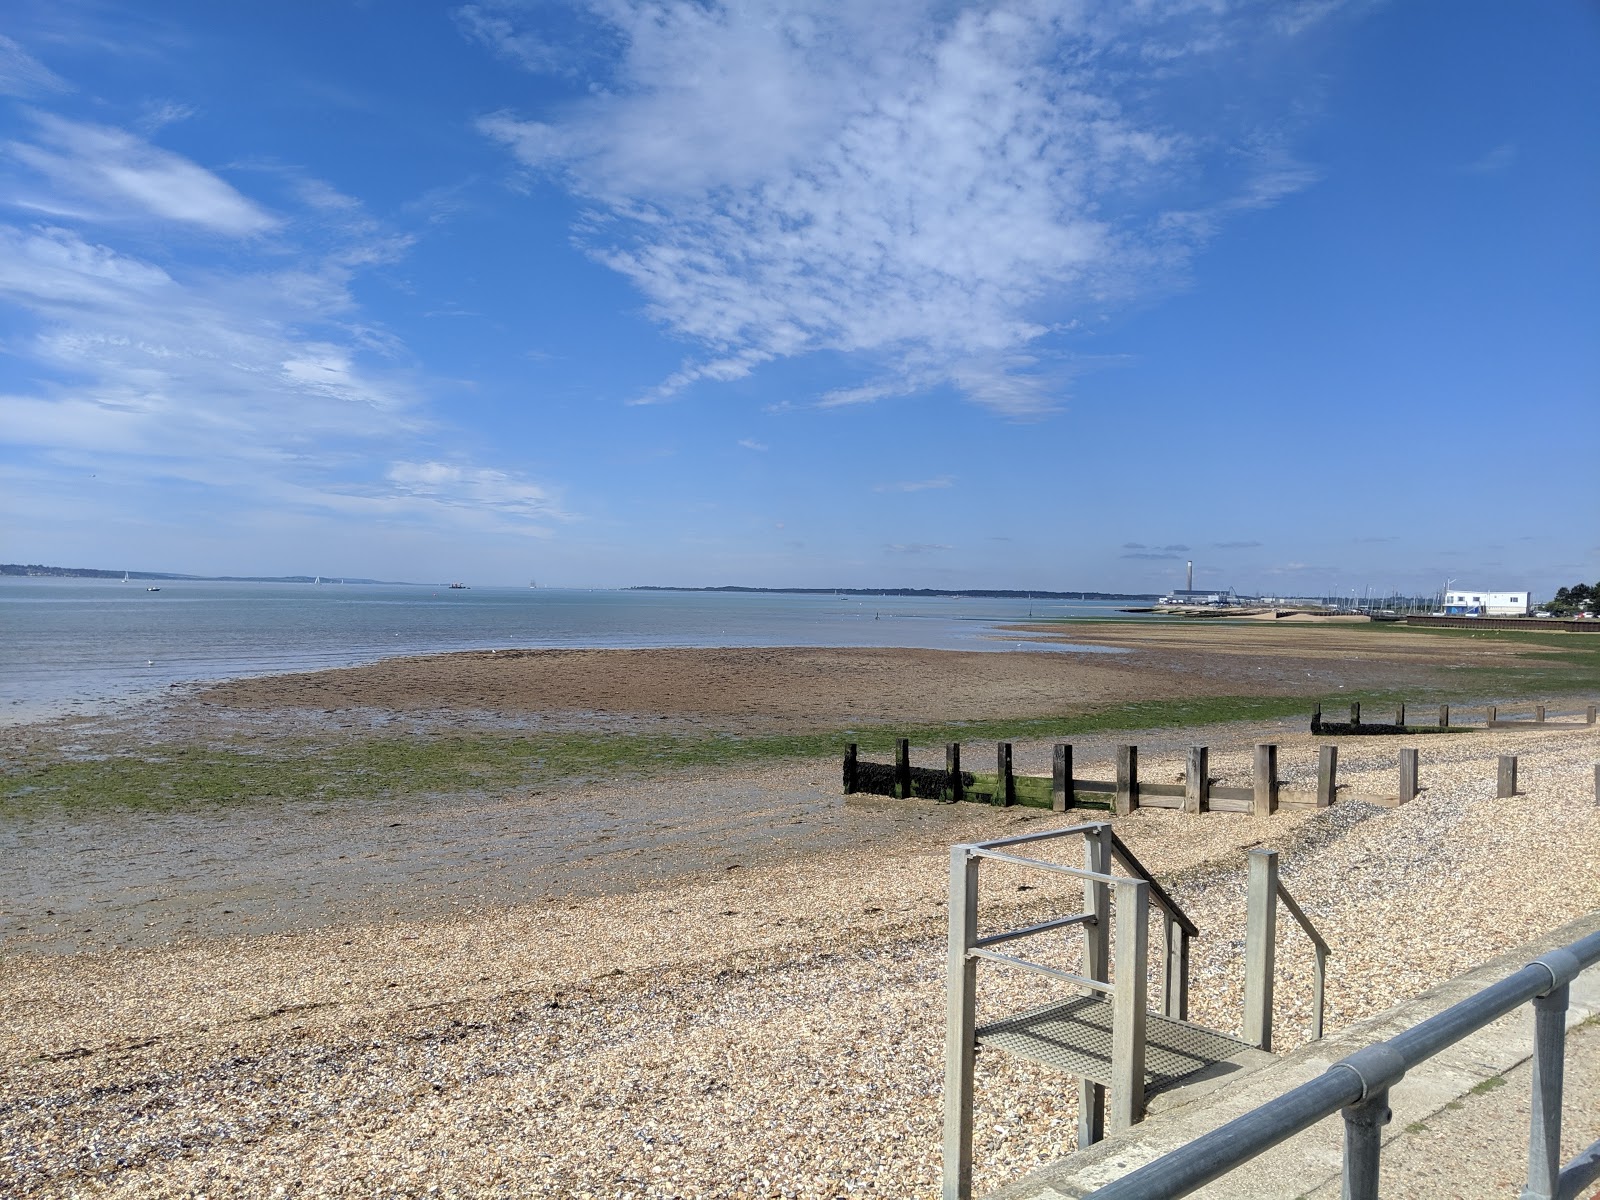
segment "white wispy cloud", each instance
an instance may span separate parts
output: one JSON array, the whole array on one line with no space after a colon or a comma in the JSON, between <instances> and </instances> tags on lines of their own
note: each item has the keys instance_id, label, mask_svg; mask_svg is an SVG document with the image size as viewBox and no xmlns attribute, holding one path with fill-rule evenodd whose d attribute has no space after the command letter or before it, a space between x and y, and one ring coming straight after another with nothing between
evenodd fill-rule
<instances>
[{"instance_id":1,"label":"white wispy cloud","mask_svg":"<svg viewBox=\"0 0 1600 1200\"><path fill-rule=\"evenodd\" d=\"M736 379L773 360L827 350L853 357L865 379L819 398L824 406L852 405L947 384L998 412L1020 416L1056 407L1069 382L1052 335L1076 312L1095 311L1171 274L1228 213L1275 203L1313 179L1260 130L1221 130L1217 108L1191 112L1192 96L1163 103L1162 82L1216 67L1213 56L1239 38L1247 22L1221 5L1057 6L1021 1L950 7L912 1L852 7L807 0L681 5L658 0L592 0L587 20L620 49L584 98L531 119L506 111L484 115L478 127L529 168L555 175L592 205L579 233L596 257L634 282L660 323L704 348L642 400L662 400L697 382ZM464 8L467 34L511 55L531 25L513 5ZM1256 38L1291 38L1323 17L1327 5L1305 5ZM543 44L523 65L550 71Z\"/></svg>"},{"instance_id":2,"label":"white wispy cloud","mask_svg":"<svg viewBox=\"0 0 1600 1200\"><path fill-rule=\"evenodd\" d=\"M947 544L925 543L894 543L885 545L885 550L892 554L917 555L942 552L952 550L953 546Z\"/></svg>"},{"instance_id":3,"label":"white wispy cloud","mask_svg":"<svg viewBox=\"0 0 1600 1200\"><path fill-rule=\"evenodd\" d=\"M769 445L750 438L739 439L737 444L742 448L753 451L760 452L764 452L770 449Z\"/></svg>"},{"instance_id":4,"label":"white wispy cloud","mask_svg":"<svg viewBox=\"0 0 1600 1200\"><path fill-rule=\"evenodd\" d=\"M1506 143L1495 147L1476 159L1460 168L1464 173L1475 174L1494 174L1508 169L1514 165L1517 159L1517 148L1514 144Z\"/></svg>"},{"instance_id":5,"label":"white wispy cloud","mask_svg":"<svg viewBox=\"0 0 1600 1200\"><path fill-rule=\"evenodd\" d=\"M18 188L9 198L11 203L55 216L115 223L126 220L131 207L136 215L184 223L224 235L241 236L264 233L279 227L280 221L209 170L122 129L80 122L41 112L35 114L36 134L32 141L14 140L5 145L5 154L32 169L49 185L43 189Z\"/></svg>"},{"instance_id":6,"label":"white wispy cloud","mask_svg":"<svg viewBox=\"0 0 1600 1200\"><path fill-rule=\"evenodd\" d=\"M924 480L895 482L876 485L873 490L879 492L913 493L926 490L950 488L954 483L954 476L945 475Z\"/></svg>"},{"instance_id":7,"label":"white wispy cloud","mask_svg":"<svg viewBox=\"0 0 1600 1200\"><path fill-rule=\"evenodd\" d=\"M34 97L44 93L69 91L70 86L9 37L0 34L0 94L24 98Z\"/></svg>"},{"instance_id":8,"label":"white wispy cloud","mask_svg":"<svg viewBox=\"0 0 1600 1200\"><path fill-rule=\"evenodd\" d=\"M0 222L0 307L8 322L7 352L27 366L34 384L3 397L6 444L36 472L107 472L207 489L214 505L395 519L420 524L536 533L567 516L549 489L514 472L440 456L426 382L396 338L364 314L351 286L362 269L400 256L410 242L368 215L359 201L318 180L278 169L273 178L288 181L287 203L275 214L204 169L131 133L35 113L36 139L6 146L7 156L33 170L25 196L0 186L0 205L56 215L36 224ZM117 244L125 223L102 211L120 198L124 209L144 198L134 251ZM188 253L194 240L210 245L218 233L240 238L223 264Z\"/></svg>"}]
</instances>

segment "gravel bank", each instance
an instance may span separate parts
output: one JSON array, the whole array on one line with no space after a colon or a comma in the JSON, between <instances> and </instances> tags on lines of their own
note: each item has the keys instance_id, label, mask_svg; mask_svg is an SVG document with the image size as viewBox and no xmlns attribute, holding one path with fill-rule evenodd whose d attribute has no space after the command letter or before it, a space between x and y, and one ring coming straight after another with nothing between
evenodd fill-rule
<instances>
[{"instance_id":1,"label":"gravel bank","mask_svg":"<svg viewBox=\"0 0 1600 1200\"><path fill-rule=\"evenodd\" d=\"M180 941L159 948L57 957L7 956L0 982L0 1195L804 1197L937 1195L942 1050L944 901L949 844L1050 826L1051 814L961 806L873 843L840 841L825 860L800 847L623 894L463 906L449 919L370 921L277 936ZM1424 794L1399 811L1356 804L1259 818L1146 810L1118 821L1119 832L1198 921L1193 1017L1229 1029L1239 1021L1245 847L1268 844L1283 851L1283 879L1335 947L1328 988L1330 1027L1373 1013L1593 907L1600 879L1600 819L1591 788L1600 737L1583 730L1421 739ZM1025 1064L985 1059L979 1066L977 1181L987 1188L1071 1149L1075 1112L1063 1080ZM1284 774L1310 769L1316 753L1307 735L1234 728L1228 737L1184 734L1167 748L1140 738L1146 777L1178 773L1188 740L1210 741L1215 774L1242 783L1258 736L1280 741ZM1310 956L1294 928L1280 922L1279 1043L1291 1046L1308 1018ZM1392 791L1397 738L1343 742L1340 766L1353 791ZM997 872L985 901L1005 921L1042 913L1072 898ZM1496 754L1520 753L1522 796L1493 799ZM1001 1010L1029 1002L1030 988L994 973L983 1000ZM1047 769L1048 745L1018 745L1019 769ZM683 779L673 786L706 789L728 781ZM1110 749L1085 739L1080 763Z\"/></svg>"}]
</instances>

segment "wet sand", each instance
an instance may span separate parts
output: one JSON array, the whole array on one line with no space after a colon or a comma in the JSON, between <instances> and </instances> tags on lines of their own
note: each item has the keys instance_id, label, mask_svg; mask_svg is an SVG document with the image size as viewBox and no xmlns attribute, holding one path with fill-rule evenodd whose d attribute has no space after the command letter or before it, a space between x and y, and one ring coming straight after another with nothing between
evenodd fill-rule
<instances>
[{"instance_id":1,"label":"wet sand","mask_svg":"<svg viewBox=\"0 0 1600 1200\"><path fill-rule=\"evenodd\" d=\"M0 949L49 953L156 946L169 941L295 931L366 921L444 917L468 908L618 892L724 866L873 845L905 833L901 811L839 796L837 759L761 768L453 795L411 795L380 799L292 798L156 812L103 811L83 816L44 806L0 816ZM1315 694L1434 681L1463 661L1515 651L1407 634L1375 640L1347 630L1100 625L1053 627L1072 640L1123 644L1126 654L784 649L476 652L391 660L357 668L242 680L183 690L117 714L55 721L16 729L16 745L34 759L138 753L146 746L225 745L235 749L334 744L360 738L538 730L739 734L1060 715L1111 702L1225 694Z\"/></svg>"}]
</instances>

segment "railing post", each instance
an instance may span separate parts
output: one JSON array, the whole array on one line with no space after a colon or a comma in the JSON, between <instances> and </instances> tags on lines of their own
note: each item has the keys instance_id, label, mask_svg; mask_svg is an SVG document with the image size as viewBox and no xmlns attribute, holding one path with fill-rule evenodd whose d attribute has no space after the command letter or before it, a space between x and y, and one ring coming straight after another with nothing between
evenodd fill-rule
<instances>
[{"instance_id":1,"label":"railing post","mask_svg":"<svg viewBox=\"0 0 1600 1200\"><path fill-rule=\"evenodd\" d=\"M1056 744L1054 748L1052 774L1052 811L1063 812L1074 804L1072 748L1070 744Z\"/></svg>"},{"instance_id":2,"label":"railing post","mask_svg":"<svg viewBox=\"0 0 1600 1200\"><path fill-rule=\"evenodd\" d=\"M1344 1158L1342 1200L1378 1200L1382 1129L1391 1121L1392 1113L1388 1104L1388 1088L1384 1087L1357 1103L1341 1110L1345 1123Z\"/></svg>"},{"instance_id":3,"label":"railing post","mask_svg":"<svg viewBox=\"0 0 1600 1200\"><path fill-rule=\"evenodd\" d=\"M843 763L843 792L847 795L854 794L857 789L858 748L856 743L849 743L846 748Z\"/></svg>"},{"instance_id":4,"label":"railing post","mask_svg":"<svg viewBox=\"0 0 1600 1200\"><path fill-rule=\"evenodd\" d=\"M1188 751L1185 779L1185 795L1184 812L1198 815L1209 807L1209 748L1202 746L1191 746Z\"/></svg>"},{"instance_id":5,"label":"railing post","mask_svg":"<svg viewBox=\"0 0 1600 1200\"><path fill-rule=\"evenodd\" d=\"M951 850L947 976L947 1014L943 1152L943 1200L971 1200L973 1092L976 1049L975 1034L975 989L977 961L970 954L977 940L978 860L965 845L956 845Z\"/></svg>"},{"instance_id":6,"label":"railing post","mask_svg":"<svg viewBox=\"0 0 1600 1200\"><path fill-rule=\"evenodd\" d=\"M1586 724L1594 725L1600 717L1600 706L1593 704L1589 704L1586 709Z\"/></svg>"},{"instance_id":7,"label":"railing post","mask_svg":"<svg viewBox=\"0 0 1600 1200\"><path fill-rule=\"evenodd\" d=\"M1277 744L1263 743L1255 745L1253 768L1253 812L1258 815L1275 813L1278 805Z\"/></svg>"},{"instance_id":8,"label":"railing post","mask_svg":"<svg viewBox=\"0 0 1600 1200\"><path fill-rule=\"evenodd\" d=\"M909 739L902 738L896 740L894 779L893 790L894 798L901 799L909 798L911 794L911 779L909 755Z\"/></svg>"},{"instance_id":9,"label":"railing post","mask_svg":"<svg viewBox=\"0 0 1600 1200\"><path fill-rule=\"evenodd\" d=\"M949 742L946 747L946 770L948 789L948 797L951 802L961 802L965 799L960 756L960 742Z\"/></svg>"},{"instance_id":10,"label":"railing post","mask_svg":"<svg viewBox=\"0 0 1600 1200\"><path fill-rule=\"evenodd\" d=\"M1449 704L1441 704L1439 707L1438 726L1441 728L1448 728L1450 724L1450 708Z\"/></svg>"},{"instance_id":11,"label":"railing post","mask_svg":"<svg viewBox=\"0 0 1600 1200\"><path fill-rule=\"evenodd\" d=\"M1497 798L1510 798L1515 796L1517 791L1517 781L1518 759L1516 755L1500 755L1498 759L1497 780Z\"/></svg>"},{"instance_id":12,"label":"railing post","mask_svg":"<svg viewBox=\"0 0 1600 1200\"><path fill-rule=\"evenodd\" d=\"M993 804L1010 807L1015 804L1015 788L1012 764L1012 743L1002 742L997 744L997 771L998 779L997 790L993 800Z\"/></svg>"},{"instance_id":13,"label":"railing post","mask_svg":"<svg viewBox=\"0 0 1600 1200\"><path fill-rule=\"evenodd\" d=\"M1564 983L1532 1001L1535 1018L1534 1050L1531 1083L1531 1115L1529 1141L1527 1185L1521 1194L1521 1200L1553 1200L1562 1163L1560 1151L1566 1017L1569 999L1569 985Z\"/></svg>"},{"instance_id":14,"label":"railing post","mask_svg":"<svg viewBox=\"0 0 1600 1200\"><path fill-rule=\"evenodd\" d=\"M1404 727L1406 723L1406 706L1404 702L1400 702L1397 706L1395 721L1396 726Z\"/></svg>"},{"instance_id":15,"label":"railing post","mask_svg":"<svg viewBox=\"0 0 1600 1200\"><path fill-rule=\"evenodd\" d=\"M1497 706L1491 705L1486 707L1486 725L1492 726L1498 719L1498 711Z\"/></svg>"},{"instance_id":16,"label":"railing post","mask_svg":"<svg viewBox=\"0 0 1600 1200\"><path fill-rule=\"evenodd\" d=\"M1118 747L1117 756L1117 773L1115 803L1115 815L1126 815L1139 807L1138 790L1137 745L1123 745Z\"/></svg>"},{"instance_id":17,"label":"railing post","mask_svg":"<svg viewBox=\"0 0 1600 1200\"><path fill-rule=\"evenodd\" d=\"M1189 955L1188 935L1169 912L1163 911L1164 961L1162 1014L1171 1019L1186 1020L1188 1013L1188 989Z\"/></svg>"},{"instance_id":18,"label":"railing post","mask_svg":"<svg viewBox=\"0 0 1600 1200\"><path fill-rule=\"evenodd\" d=\"M1399 804L1404 805L1415 799L1418 791L1418 750L1413 748L1399 750Z\"/></svg>"},{"instance_id":19,"label":"railing post","mask_svg":"<svg viewBox=\"0 0 1600 1200\"><path fill-rule=\"evenodd\" d=\"M1110 925L1111 915L1110 884L1096 880L1084 880L1084 911L1094 918L1085 925L1084 975L1088 978L1101 981L1109 980ZM1104 1085L1080 1078L1078 1144L1080 1148L1095 1144L1105 1137L1106 1089ZM1085 869L1100 875L1109 875L1112 867L1111 825L1101 822L1096 828L1085 833Z\"/></svg>"},{"instance_id":20,"label":"railing post","mask_svg":"<svg viewBox=\"0 0 1600 1200\"><path fill-rule=\"evenodd\" d=\"M1120 878L1116 882L1116 931L1112 1044L1111 1125L1113 1132L1122 1132L1142 1120L1144 1113L1149 885L1146 881Z\"/></svg>"},{"instance_id":21,"label":"railing post","mask_svg":"<svg viewBox=\"0 0 1600 1200\"><path fill-rule=\"evenodd\" d=\"M1353 727L1359 727L1361 724L1361 702L1352 702L1349 707L1349 724Z\"/></svg>"},{"instance_id":22,"label":"railing post","mask_svg":"<svg viewBox=\"0 0 1600 1200\"><path fill-rule=\"evenodd\" d=\"M1546 706L1542 704L1534 705L1534 717L1535 723L1543 724L1546 719Z\"/></svg>"},{"instance_id":23,"label":"railing post","mask_svg":"<svg viewBox=\"0 0 1600 1200\"><path fill-rule=\"evenodd\" d=\"M1247 911L1247 932L1245 952L1245 1004L1244 1040L1264 1050L1271 1050L1275 961L1275 936L1278 882L1277 851L1258 849L1250 851L1248 858Z\"/></svg>"},{"instance_id":24,"label":"railing post","mask_svg":"<svg viewBox=\"0 0 1600 1200\"><path fill-rule=\"evenodd\" d=\"M1327 744L1320 747L1318 767L1316 807L1321 808L1332 806L1336 798L1337 784L1337 744Z\"/></svg>"}]
</instances>

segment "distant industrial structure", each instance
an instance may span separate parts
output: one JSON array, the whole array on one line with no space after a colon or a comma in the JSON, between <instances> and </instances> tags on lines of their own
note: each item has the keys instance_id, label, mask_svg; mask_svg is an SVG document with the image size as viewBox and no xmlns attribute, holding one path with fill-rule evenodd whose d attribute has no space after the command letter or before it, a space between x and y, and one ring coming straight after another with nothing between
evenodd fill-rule
<instances>
[{"instance_id":1,"label":"distant industrial structure","mask_svg":"<svg viewBox=\"0 0 1600 1200\"><path fill-rule=\"evenodd\" d=\"M1531 592L1525 591L1446 590L1442 607L1444 615L1455 616L1527 616L1531 611Z\"/></svg>"},{"instance_id":2,"label":"distant industrial structure","mask_svg":"<svg viewBox=\"0 0 1600 1200\"><path fill-rule=\"evenodd\" d=\"M1194 590L1193 585L1193 561L1188 559L1186 570L1186 588L1174 590L1161 598L1159 604L1166 605L1215 607L1237 603L1231 592L1221 592L1213 590Z\"/></svg>"}]
</instances>

